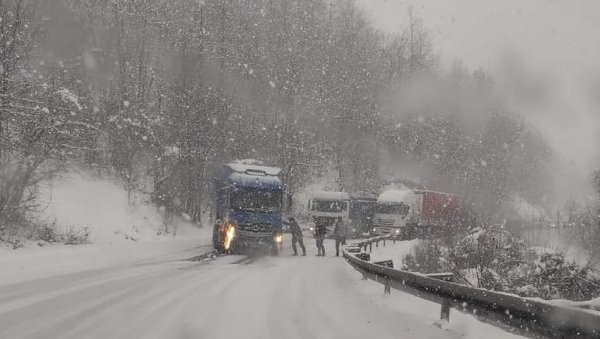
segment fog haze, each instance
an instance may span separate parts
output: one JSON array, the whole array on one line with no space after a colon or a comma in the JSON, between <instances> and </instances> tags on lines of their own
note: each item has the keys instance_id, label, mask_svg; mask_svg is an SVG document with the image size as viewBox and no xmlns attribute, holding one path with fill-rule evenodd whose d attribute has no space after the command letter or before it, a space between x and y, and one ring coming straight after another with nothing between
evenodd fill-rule
<instances>
[{"instance_id":1,"label":"fog haze","mask_svg":"<svg viewBox=\"0 0 600 339\"><path fill-rule=\"evenodd\" d=\"M459 62L471 70L482 68L490 72L505 98L509 110L517 113L539 128L554 149L556 165L556 190L563 199L571 195L581 199L587 199L590 173L600 165L596 146L600 141L600 114L598 108L600 89L600 43L600 23L593 17L600 12L600 3L593 1L547 1L507 2L455 0L451 1L433 0L416 1L370 0L358 0L359 4L365 9L373 25L387 32L400 32L406 24L408 8L412 7L417 15L423 19L425 27L430 30L434 47L439 53L441 66L446 69Z\"/></svg>"}]
</instances>

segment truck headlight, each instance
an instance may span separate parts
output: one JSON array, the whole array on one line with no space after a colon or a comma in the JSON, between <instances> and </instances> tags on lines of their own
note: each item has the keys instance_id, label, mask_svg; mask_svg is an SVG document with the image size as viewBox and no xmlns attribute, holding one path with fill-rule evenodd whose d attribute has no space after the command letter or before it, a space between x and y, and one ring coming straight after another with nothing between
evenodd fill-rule
<instances>
[{"instance_id":1,"label":"truck headlight","mask_svg":"<svg viewBox=\"0 0 600 339\"><path fill-rule=\"evenodd\" d=\"M228 224L225 230L225 234L224 245L225 250L229 250L232 241L235 235L235 228L233 224Z\"/></svg>"},{"instance_id":2,"label":"truck headlight","mask_svg":"<svg viewBox=\"0 0 600 339\"><path fill-rule=\"evenodd\" d=\"M400 230L398 229L394 231L396 232L394 233L399 234L400 232Z\"/></svg>"},{"instance_id":3,"label":"truck headlight","mask_svg":"<svg viewBox=\"0 0 600 339\"><path fill-rule=\"evenodd\" d=\"M314 231L314 228L312 227L309 228L310 231Z\"/></svg>"},{"instance_id":4,"label":"truck headlight","mask_svg":"<svg viewBox=\"0 0 600 339\"><path fill-rule=\"evenodd\" d=\"M278 243L282 243L283 239L283 235L278 235L274 237L274 238L277 244Z\"/></svg>"},{"instance_id":5,"label":"truck headlight","mask_svg":"<svg viewBox=\"0 0 600 339\"><path fill-rule=\"evenodd\" d=\"M377 231L377 228L373 228L372 231L375 232Z\"/></svg>"}]
</instances>

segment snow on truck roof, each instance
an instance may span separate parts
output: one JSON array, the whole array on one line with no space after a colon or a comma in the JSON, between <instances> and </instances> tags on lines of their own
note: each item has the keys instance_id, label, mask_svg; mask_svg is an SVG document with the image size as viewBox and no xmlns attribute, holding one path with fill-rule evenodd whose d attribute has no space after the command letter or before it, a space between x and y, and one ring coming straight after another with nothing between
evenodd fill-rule
<instances>
[{"instance_id":1,"label":"snow on truck roof","mask_svg":"<svg viewBox=\"0 0 600 339\"><path fill-rule=\"evenodd\" d=\"M227 178L237 186L259 188L282 189L282 181L278 176L280 172L279 168L243 163L236 162L223 165L224 175Z\"/></svg>"},{"instance_id":2,"label":"snow on truck roof","mask_svg":"<svg viewBox=\"0 0 600 339\"><path fill-rule=\"evenodd\" d=\"M229 175L229 179L237 186L259 188L264 188L277 189L282 187L282 183L279 177L270 175L264 176L250 175L242 173L235 172Z\"/></svg>"},{"instance_id":3,"label":"snow on truck roof","mask_svg":"<svg viewBox=\"0 0 600 339\"><path fill-rule=\"evenodd\" d=\"M413 190L407 189L402 190L387 190L381 193L376 202L387 203L393 203L402 202L408 204L410 204L416 200L416 195Z\"/></svg>"},{"instance_id":4,"label":"snow on truck roof","mask_svg":"<svg viewBox=\"0 0 600 339\"><path fill-rule=\"evenodd\" d=\"M311 193L313 199L326 200L349 200L350 198L349 194L345 192L340 192L320 191L315 191Z\"/></svg>"},{"instance_id":5,"label":"snow on truck roof","mask_svg":"<svg viewBox=\"0 0 600 339\"><path fill-rule=\"evenodd\" d=\"M240 162L238 163L230 163L225 165L232 171L239 173L245 173L251 175L262 175L277 176L281 171L279 168L273 167L250 164Z\"/></svg>"}]
</instances>

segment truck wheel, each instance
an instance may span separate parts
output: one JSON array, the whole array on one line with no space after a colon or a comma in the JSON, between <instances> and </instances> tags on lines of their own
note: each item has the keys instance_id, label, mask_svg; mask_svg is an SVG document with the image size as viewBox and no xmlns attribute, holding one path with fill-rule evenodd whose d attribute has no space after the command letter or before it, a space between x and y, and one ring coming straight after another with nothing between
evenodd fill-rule
<instances>
[{"instance_id":1,"label":"truck wheel","mask_svg":"<svg viewBox=\"0 0 600 339\"><path fill-rule=\"evenodd\" d=\"M212 237L212 244L214 249L217 249L218 247L218 240L216 236L215 232L213 232Z\"/></svg>"},{"instance_id":2,"label":"truck wheel","mask_svg":"<svg viewBox=\"0 0 600 339\"><path fill-rule=\"evenodd\" d=\"M213 248L217 250L219 250L221 246L220 245L220 241L218 233L218 229L217 225L214 225L213 229L212 240Z\"/></svg>"},{"instance_id":3,"label":"truck wheel","mask_svg":"<svg viewBox=\"0 0 600 339\"><path fill-rule=\"evenodd\" d=\"M219 225L215 225L213 229L213 237L212 235L213 248L218 252L216 253L222 254L227 252L224 247L223 242L220 236L220 230L218 226Z\"/></svg>"}]
</instances>

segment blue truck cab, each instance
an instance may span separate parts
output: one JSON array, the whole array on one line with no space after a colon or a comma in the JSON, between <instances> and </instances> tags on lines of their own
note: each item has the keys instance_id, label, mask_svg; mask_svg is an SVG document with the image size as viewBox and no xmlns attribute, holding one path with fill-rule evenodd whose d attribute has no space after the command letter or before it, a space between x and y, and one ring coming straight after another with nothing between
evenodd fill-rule
<instances>
[{"instance_id":1,"label":"blue truck cab","mask_svg":"<svg viewBox=\"0 0 600 339\"><path fill-rule=\"evenodd\" d=\"M221 252L239 252L259 248L268 248L274 256L278 253L283 237L283 185L279 176L280 168L238 162L221 165L218 175L214 180L215 214L216 218L213 230L213 247Z\"/></svg>"}]
</instances>

